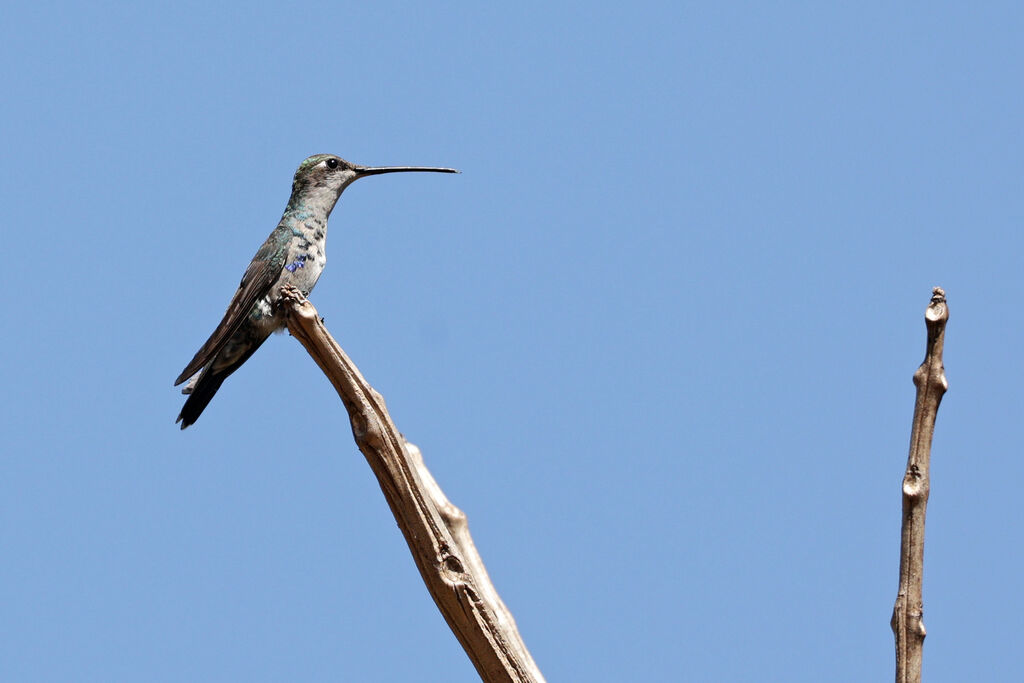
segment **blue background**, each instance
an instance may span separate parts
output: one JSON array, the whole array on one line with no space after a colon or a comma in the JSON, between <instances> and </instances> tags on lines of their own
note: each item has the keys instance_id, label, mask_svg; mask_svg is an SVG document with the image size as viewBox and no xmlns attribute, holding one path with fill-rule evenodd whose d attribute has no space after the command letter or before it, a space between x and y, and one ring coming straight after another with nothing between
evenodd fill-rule
<instances>
[{"instance_id":1,"label":"blue background","mask_svg":"<svg viewBox=\"0 0 1024 683\"><path fill-rule=\"evenodd\" d=\"M548 681L889 681L894 643L888 624L897 585L900 490L931 286L948 290L947 393L935 436L925 578L925 677L930 681L1019 680L1023 613L1020 493L1022 178L1022 11L1018 3L825 6L820 3L468 3L429 8L413 3L33 4L5 5L0 30L5 319L0 412L0 678L6 681L476 681L476 674L429 598L331 387L295 340L275 336L223 388L196 426L180 433L173 422L183 400L171 382L216 325L251 256L280 217L296 165L310 153L331 152L361 164L455 165L463 175L397 175L361 180L346 192L331 219L327 269L311 299L449 495L468 515L478 548Z\"/></svg>"}]
</instances>

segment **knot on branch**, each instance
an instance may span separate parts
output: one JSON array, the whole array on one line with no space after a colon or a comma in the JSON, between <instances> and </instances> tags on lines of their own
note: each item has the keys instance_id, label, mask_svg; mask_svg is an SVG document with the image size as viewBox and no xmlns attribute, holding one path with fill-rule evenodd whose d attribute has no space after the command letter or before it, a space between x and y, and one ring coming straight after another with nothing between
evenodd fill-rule
<instances>
[{"instance_id":1,"label":"knot on branch","mask_svg":"<svg viewBox=\"0 0 1024 683\"><path fill-rule=\"evenodd\" d=\"M927 496L927 482L924 478L919 467L915 464L910 464L907 469L903 483L903 493L907 498L918 499Z\"/></svg>"},{"instance_id":2,"label":"knot on branch","mask_svg":"<svg viewBox=\"0 0 1024 683\"><path fill-rule=\"evenodd\" d=\"M442 564L447 571L461 575L465 573L465 568L461 560L456 556L450 554L442 558Z\"/></svg>"},{"instance_id":3,"label":"knot on branch","mask_svg":"<svg viewBox=\"0 0 1024 683\"><path fill-rule=\"evenodd\" d=\"M383 449L387 446L384 431L381 421L376 415L365 412L350 412L350 420L354 436L358 444L377 450Z\"/></svg>"}]
</instances>

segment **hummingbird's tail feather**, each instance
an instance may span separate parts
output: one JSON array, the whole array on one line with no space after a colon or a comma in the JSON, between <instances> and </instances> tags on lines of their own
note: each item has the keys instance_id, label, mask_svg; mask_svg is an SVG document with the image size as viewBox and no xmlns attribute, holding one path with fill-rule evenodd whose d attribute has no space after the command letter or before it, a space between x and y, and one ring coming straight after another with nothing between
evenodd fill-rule
<instances>
[{"instance_id":1,"label":"hummingbird's tail feather","mask_svg":"<svg viewBox=\"0 0 1024 683\"><path fill-rule=\"evenodd\" d=\"M193 424L199 417L230 373L212 373L206 372L192 385L186 401L182 408L177 420L181 425L182 430Z\"/></svg>"},{"instance_id":2,"label":"hummingbird's tail feather","mask_svg":"<svg viewBox=\"0 0 1024 683\"><path fill-rule=\"evenodd\" d=\"M202 413L225 380L236 370L249 359L268 337L269 333L261 338L249 339L250 343L244 352L240 354L231 365L214 370L217 364L216 360L208 367L202 370L198 376L192 378L183 390L188 396L176 421L180 423L182 431L195 422Z\"/></svg>"}]
</instances>

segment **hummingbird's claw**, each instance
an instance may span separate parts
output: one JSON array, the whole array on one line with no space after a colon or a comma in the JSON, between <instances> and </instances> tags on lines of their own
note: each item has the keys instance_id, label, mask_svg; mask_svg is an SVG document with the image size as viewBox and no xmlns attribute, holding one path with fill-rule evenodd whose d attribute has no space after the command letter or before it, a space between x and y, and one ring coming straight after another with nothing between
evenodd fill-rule
<instances>
[{"instance_id":1,"label":"hummingbird's claw","mask_svg":"<svg viewBox=\"0 0 1024 683\"><path fill-rule=\"evenodd\" d=\"M280 297L279 299L279 303L300 303L305 300L305 296L303 294L298 288L291 284L284 284L279 290Z\"/></svg>"}]
</instances>

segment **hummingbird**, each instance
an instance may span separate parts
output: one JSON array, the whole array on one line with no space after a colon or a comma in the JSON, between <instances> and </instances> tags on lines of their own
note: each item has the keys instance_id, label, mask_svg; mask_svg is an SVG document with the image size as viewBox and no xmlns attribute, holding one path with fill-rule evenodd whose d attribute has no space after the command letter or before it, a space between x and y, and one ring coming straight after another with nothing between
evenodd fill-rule
<instances>
[{"instance_id":1,"label":"hummingbird","mask_svg":"<svg viewBox=\"0 0 1024 683\"><path fill-rule=\"evenodd\" d=\"M278 309L279 289L285 285L292 285L308 297L326 265L325 245L328 219L342 192L357 179L374 175L399 172L423 172L460 173L450 168L398 166L394 167L371 167L354 164L334 155L318 154L303 160L295 173L290 197L280 222L257 252L246 270L221 322L177 378L175 387L189 380L181 393L189 395L177 419L183 430L196 421L227 377L240 367L272 333L286 327L285 315Z\"/></svg>"}]
</instances>

